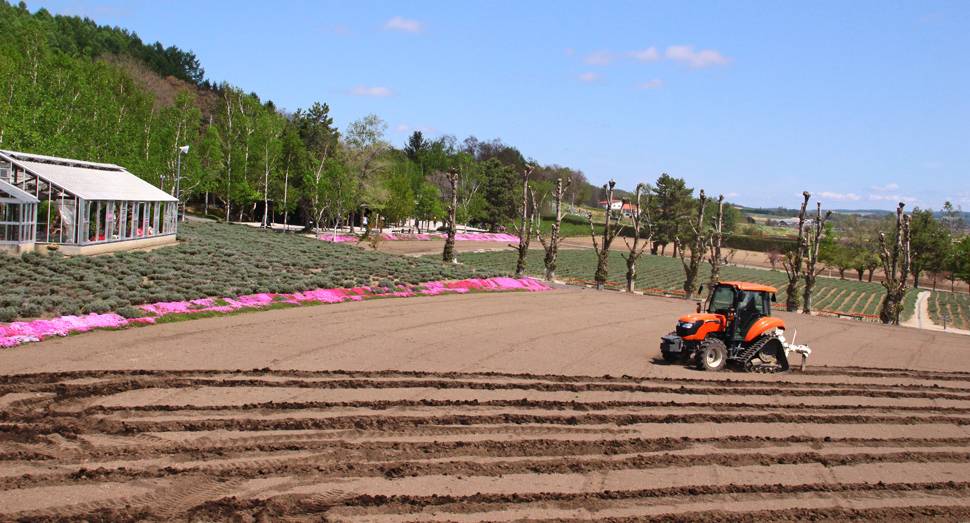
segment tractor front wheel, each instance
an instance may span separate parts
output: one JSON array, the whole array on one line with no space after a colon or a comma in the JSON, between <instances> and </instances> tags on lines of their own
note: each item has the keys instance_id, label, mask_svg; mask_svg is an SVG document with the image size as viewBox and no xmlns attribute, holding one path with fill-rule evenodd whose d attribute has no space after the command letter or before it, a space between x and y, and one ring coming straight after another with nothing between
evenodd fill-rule
<instances>
[{"instance_id":1,"label":"tractor front wheel","mask_svg":"<svg viewBox=\"0 0 970 523\"><path fill-rule=\"evenodd\" d=\"M700 355L698 368L708 371L720 371L727 365L727 351L726 347L722 341L717 339L711 339L703 342L700 348Z\"/></svg>"}]
</instances>

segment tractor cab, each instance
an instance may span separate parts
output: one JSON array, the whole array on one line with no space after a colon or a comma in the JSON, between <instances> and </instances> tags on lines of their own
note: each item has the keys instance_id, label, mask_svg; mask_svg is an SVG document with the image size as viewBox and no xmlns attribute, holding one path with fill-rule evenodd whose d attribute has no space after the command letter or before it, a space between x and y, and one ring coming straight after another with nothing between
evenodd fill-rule
<instances>
[{"instance_id":1,"label":"tractor cab","mask_svg":"<svg viewBox=\"0 0 970 523\"><path fill-rule=\"evenodd\" d=\"M775 288L752 284L745 284L734 282L721 282L716 285L708 301L707 307L708 313L723 316L726 321L725 338L731 340L744 339L758 319L770 316L771 303L775 298Z\"/></svg>"}]
</instances>

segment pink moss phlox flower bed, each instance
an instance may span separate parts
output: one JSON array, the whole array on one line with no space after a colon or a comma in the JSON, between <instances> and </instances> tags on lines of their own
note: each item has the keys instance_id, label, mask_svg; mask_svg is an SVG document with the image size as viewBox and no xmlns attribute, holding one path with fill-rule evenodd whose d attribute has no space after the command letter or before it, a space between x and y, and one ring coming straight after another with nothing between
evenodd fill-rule
<instances>
[{"instance_id":1,"label":"pink moss phlox flower bed","mask_svg":"<svg viewBox=\"0 0 970 523\"><path fill-rule=\"evenodd\" d=\"M336 243L347 242L356 242L360 241L360 238L356 236L326 235L319 235L316 239L328 241Z\"/></svg>"},{"instance_id":2,"label":"pink moss phlox flower bed","mask_svg":"<svg viewBox=\"0 0 970 523\"><path fill-rule=\"evenodd\" d=\"M461 233L456 235L456 241L505 242L518 242L519 238L512 235L501 233ZM380 235L384 240L393 241L429 241L446 238L448 237L444 234L382 234ZM356 236L347 236L319 235L317 238L321 240L335 242L357 242L361 239Z\"/></svg>"},{"instance_id":3,"label":"pink moss phlox flower bed","mask_svg":"<svg viewBox=\"0 0 970 523\"><path fill-rule=\"evenodd\" d=\"M89 331L95 328L119 328L138 323L154 323L159 317L171 314L184 314L206 312L219 312L226 313L243 309L257 309L280 303L300 305L304 303L337 303L345 301L359 301L372 298L403 297L457 293L518 290L531 291L548 290L552 288L535 280L506 278L474 279L447 283L435 282L411 286L398 285L396 289L361 287L346 289L320 289L291 294L277 294L265 293L218 300L213 298L176 302L162 302L138 307L148 316L130 320L116 314L90 314L86 316L64 316L48 320L37 320L30 322L13 322L8 326L0 325L0 348L13 347L27 342L40 341L51 336L66 336L71 333Z\"/></svg>"}]
</instances>

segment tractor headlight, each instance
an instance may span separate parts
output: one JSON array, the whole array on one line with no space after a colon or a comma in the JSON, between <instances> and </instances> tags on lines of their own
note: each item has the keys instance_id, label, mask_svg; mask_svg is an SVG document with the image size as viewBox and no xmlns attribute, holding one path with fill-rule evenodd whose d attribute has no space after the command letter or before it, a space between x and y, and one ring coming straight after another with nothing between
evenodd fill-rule
<instances>
[{"instance_id":1,"label":"tractor headlight","mask_svg":"<svg viewBox=\"0 0 970 523\"><path fill-rule=\"evenodd\" d=\"M704 320L693 320L695 321L678 322L676 330L678 336L684 337L693 336L696 334L704 323Z\"/></svg>"}]
</instances>

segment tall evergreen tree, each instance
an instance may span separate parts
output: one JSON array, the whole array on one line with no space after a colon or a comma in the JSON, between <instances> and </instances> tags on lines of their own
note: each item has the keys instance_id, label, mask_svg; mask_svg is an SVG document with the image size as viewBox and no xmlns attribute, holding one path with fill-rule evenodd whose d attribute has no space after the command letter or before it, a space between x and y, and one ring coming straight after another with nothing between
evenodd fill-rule
<instances>
[{"instance_id":1,"label":"tall evergreen tree","mask_svg":"<svg viewBox=\"0 0 970 523\"><path fill-rule=\"evenodd\" d=\"M686 187L686 182L681 178L673 178L664 172L656 181L653 215L655 216L654 225L653 251L657 253L658 247L663 255L667 244L673 243L681 232L682 217L690 212L690 205L692 201L693 188Z\"/></svg>"}]
</instances>

